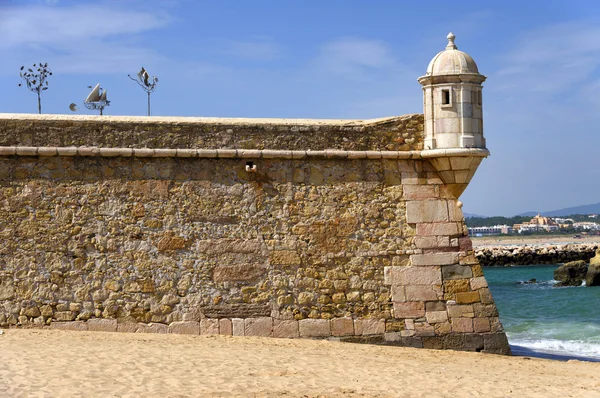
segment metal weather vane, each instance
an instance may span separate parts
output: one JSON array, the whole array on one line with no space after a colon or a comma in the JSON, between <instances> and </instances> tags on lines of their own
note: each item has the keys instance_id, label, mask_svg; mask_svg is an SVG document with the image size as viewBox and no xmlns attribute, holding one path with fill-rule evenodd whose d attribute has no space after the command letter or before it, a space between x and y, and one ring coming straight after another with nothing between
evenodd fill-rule
<instances>
[{"instance_id":1,"label":"metal weather vane","mask_svg":"<svg viewBox=\"0 0 600 398\"><path fill-rule=\"evenodd\" d=\"M137 77L135 78L130 75L128 75L129 78L137 83L141 87L146 91L148 100L148 117L151 113L150 100L151 93L156 89L156 85L158 82L158 78L155 76L150 76L143 66L142 66L141 70L137 73Z\"/></svg>"},{"instance_id":2,"label":"metal weather vane","mask_svg":"<svg viewBox=\"0 0 600 398\"><path fill-rule=\"evenodd\" d=\"M34 63L32 68L25 69L25 66L21 66L20 71L20 76L24 81L27 88L31 91L37 93L38 101L38 113L41 114L41 93L48 89L48 77L52 75L51 71L48 67L48 63L40 63L38 64ZM19 82L18 86L22 86L24 84Z\"/></svg>"},{"instance_id":3,"label":"metal weather vane","mask_svg":"<svg viewBox=\"0 0 600 398\"><path fill-rule=\"evenodd\" d=\"M84 104L87 109L94 110L99 110L101 115L103 115L103 111L105 107L110 105L110 101L107 100L107 90L101 88L99 83L92 89L92 86L87 86L92 90L89 94L84 101ZM76 109L70 109L75 111Z\"/></svg>"}]
</instances>

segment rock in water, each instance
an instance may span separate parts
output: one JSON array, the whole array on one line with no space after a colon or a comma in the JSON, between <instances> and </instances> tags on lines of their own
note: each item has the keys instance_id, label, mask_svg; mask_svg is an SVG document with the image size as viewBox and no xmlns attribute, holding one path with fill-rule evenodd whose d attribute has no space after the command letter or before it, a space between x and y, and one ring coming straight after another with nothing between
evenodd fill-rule
<instances>
[{"instance_id":1,"label":"rock in water","mask_svg":"<svg viewBox=\"0 0 600 398\"><path fill-rule=\"evenodd\" d=\"M588 265L584 260L579 260L566 263L559 267L554 271L554 279L560 282L554 286L556 287L569 286L580 286L586 277Z\"/></svg>"},{"instance_id":2,"label":"rock in water","mask_svg":"<svg viewBox=\"0 0 600 398\"><path fill-rule=\"evenodd\" d=\"M600 286L600 250L597 250L595 256L590 260L590 264L587 271L586 278L586 286Z\"/></svg>"}]
</instances>

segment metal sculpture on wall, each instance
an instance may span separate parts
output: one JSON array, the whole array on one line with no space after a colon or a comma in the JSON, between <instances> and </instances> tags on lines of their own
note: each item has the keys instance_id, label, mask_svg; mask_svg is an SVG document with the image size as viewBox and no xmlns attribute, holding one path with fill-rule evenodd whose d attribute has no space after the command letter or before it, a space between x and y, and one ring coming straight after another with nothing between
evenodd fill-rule
<instances>
[{"instance_id":1,"label":"metal sculpture on wall","mask_svg":"<svg viewBox=\"0 0 600 398\"><path fill-rule=\"evenodd\" d=\"M141 70L137 73L137 77L135 78L130 75L128 75L129 78L137 83L141 87L146 91L148 100L147 109L147 114L149 117L151 113L150 100L151 93L155 90L158 79L156 76L150 76L143 66L142 66Z\"/></svg>"},{"instance_id":2,"label":"metal sculpture on wall","mask_svg":"<svg viewBox=\"0 0 600 398\"><path fill-rule=\"evenodd\" d=\"M41 93L48 89L48 77L53 75L48 67L48 63L40 63L38 64L34 63L32 68L25 69L25 66L21 66L20 71L20 76L23 80L27 88L31 91L37 93L38 103L38 113L41 114ZM22 87L22 82L17 85Z\"/></svg>"},{"instance_id":3,"label":"metal sculpture on wall","mask_svg":"<svg viewBox=\"0 0 600 398\"><path fill-rule=\"evenodd\" d=\"M84 101L84 104L87 109L94 110L99 110L101 115L103 115L103 111L105 107L110 105L110 101L107 100L107 90L100 87L99 83L92 89L92 86L87 86L92 90L89 94Z\"/></svg>"}]
</instances>

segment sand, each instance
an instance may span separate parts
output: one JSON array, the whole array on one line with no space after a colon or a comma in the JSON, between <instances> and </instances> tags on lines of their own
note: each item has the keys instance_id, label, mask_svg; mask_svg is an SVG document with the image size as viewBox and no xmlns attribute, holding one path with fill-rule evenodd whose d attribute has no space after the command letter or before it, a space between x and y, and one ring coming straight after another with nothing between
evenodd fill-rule
<instances>
[{"instance_id":1,"label":"sand","mask_svg":"<svg viewBox=\"0 0 600 398\"><path fill-rule=\"evenodd\" d=\"M530 396L535 397L600 397L600 364L575 361L564 362L522 357L508 357L489 354L417 349L307 340L274 339L253 337L195 336L10 329L0 336L0 397L34 396L55 397L83 396L88 397L200 397L205 396L284 397L480 397Z\"/></svg>"}]
</instances>

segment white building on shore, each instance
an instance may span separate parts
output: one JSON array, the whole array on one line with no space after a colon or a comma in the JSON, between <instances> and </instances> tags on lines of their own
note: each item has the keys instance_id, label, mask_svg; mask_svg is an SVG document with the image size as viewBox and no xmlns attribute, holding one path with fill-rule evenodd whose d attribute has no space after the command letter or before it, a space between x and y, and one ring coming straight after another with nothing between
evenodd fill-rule
<instances>
[{"instance_id":1,"label":"white building on shore","mask_svg":"<svg viewBox=\"0 0 600 398\"><path fill-rule=\"evenodd\" d=\"M471 236L497 235L502 234L509 234L513 232L513 228L509 226L505 225L497 225L495 226L490 226L476 227L468 228L469 234Z\"/></svg>"}]
</instances>

